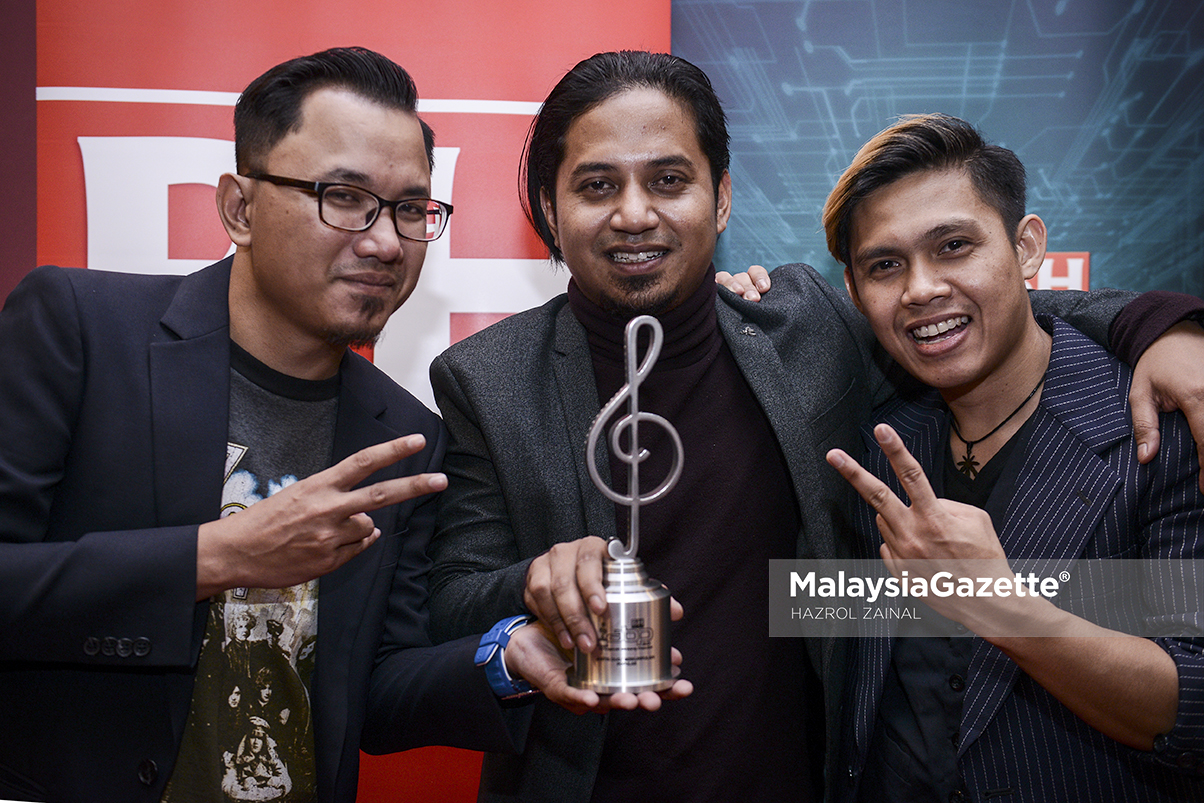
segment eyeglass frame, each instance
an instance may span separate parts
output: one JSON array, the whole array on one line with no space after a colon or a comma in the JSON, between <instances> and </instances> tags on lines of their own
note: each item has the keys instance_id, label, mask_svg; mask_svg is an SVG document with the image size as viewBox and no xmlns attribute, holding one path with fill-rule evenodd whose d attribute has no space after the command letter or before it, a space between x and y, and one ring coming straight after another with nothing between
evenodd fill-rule
<instances>
[{"instance_id":1,"label":"eyeglass frame","mask_svg":"<svg viewBox=\"0 0 1204 803\"><path fill-rule=\"evenodd\" d=\"M317 196L319 219L324 225L339 231L360 232L370 229L376 222L384 208L388 208L393 212L394 228L399 237L410 241L428 243L438 239L446 230L453 208L451 204L433 199L420 197L406 198L390 201L365 188L343 182L313 182L255 171L238 174L244 177L268 182L275 185L295 188L312 193ZM375 199L377 203L376 213L362 228L351 228L335 225L326 221L322 211L323 192L332 187L346 187L365 193ZM442 212L442 226L433 238L427 239L414 238L402 232L398 224L397 207L403 204L418 201L437 204Z\"/></svg>"}]
</instances>

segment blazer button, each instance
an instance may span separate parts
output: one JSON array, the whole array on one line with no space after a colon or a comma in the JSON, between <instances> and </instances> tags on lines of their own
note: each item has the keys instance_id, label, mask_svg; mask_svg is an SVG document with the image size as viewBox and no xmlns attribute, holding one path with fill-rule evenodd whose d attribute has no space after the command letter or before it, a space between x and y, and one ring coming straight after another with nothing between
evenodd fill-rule
<instances>
[{"instance_id":1,"label":"blazer button","mask_svg":"<svg viewBox=\"0 0 1204 803\"><path fill-rule=\"evenodd\" d=\"M157 763L150 759L145 759L139 763L138 770L138 776L139 780L143 785L150 786L156 781L158 773Z\"/></svg>"},{"instance_id":2,"label":"blazer button","mask_svg":"<svg viewBox=\"0 0 1204 803\"><path fill-rule=\"evenodd\" d=\"M89 656L96 656L100 651L100 640L96 637L89 637L85 639L83 647L85 654Z\"/></svg>"},{"instance_id":3,"label":"blazer button","mask_svg":"<svg viewBox=\"0 0 1204 803\"><path fill-rule=\"evenodd\" d=\"M126 638L122 638L117 641L116 650L118 656L124 658L130 657L133 653L133 643L131 639Z\"/></svg>"},{"instance_id":4,"label":"blazer button","mask_svg":"<svg viewBox=\"0 0 1204 803\"><path fill-rule=\"evenodd\" d=\"M145 657L151 652L151 643L149 639L145 637L141 637L133 641L133 654L137 657Z\"/></svg>"},{"instance_id":5,"label":"blazer button","mask_svg":"<svg viewBox=\"0 0 1204 803\"><path fill-rule=\"evenodd\" d=\"M1165 751L1168 746L1168 740L1166 734L1158 734L1153 741L1153 747L1154 751L1160 753Z\"/></svg>"},{"instance_id":6,"label":"blazer button","mask_svg":"<svg viewBox=\"0 0 1204 803\"><path fill-rule=\"evenodd\" d=\"M109 636L111 637L105 637L101 645L101 652L106 656L111 657L116 654L117 644L117 638Z\"/></svg>"}]
</instances>

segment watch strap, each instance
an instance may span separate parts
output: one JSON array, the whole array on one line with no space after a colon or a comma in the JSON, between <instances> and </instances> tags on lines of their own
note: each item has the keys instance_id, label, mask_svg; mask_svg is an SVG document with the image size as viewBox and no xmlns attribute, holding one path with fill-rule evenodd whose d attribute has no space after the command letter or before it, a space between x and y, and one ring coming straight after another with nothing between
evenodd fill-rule
<instances>
[{"instance_id":1,"label":"watch strap","mask_svg":"<svg viewBox=\"0 0 1204 803\"><path fill-rule=\"evenodd\" d=\"M513 678L505 667L504 652L513 632L519 628L535 621L535 616L519 615L502 619L481 637L474 659L475 665L484 667L487 679L493 692L503 700L538 693L528 682L521 678Z\"/></svg>"}]
</instances>

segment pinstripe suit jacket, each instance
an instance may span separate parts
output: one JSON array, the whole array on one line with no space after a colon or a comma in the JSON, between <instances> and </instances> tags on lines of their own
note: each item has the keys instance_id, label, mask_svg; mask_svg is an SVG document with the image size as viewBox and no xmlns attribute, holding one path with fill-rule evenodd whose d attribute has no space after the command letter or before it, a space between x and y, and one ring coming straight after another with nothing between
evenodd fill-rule
<instances>
[{"instance_id":1,"label":"pinstripe suit jacket","mask_svg":"<svg viewBox=\"0 0 1204 803\"><path fill-rule=\"evenodd\" d=\"M1196 482L1199 467L1190 434L1182 415L1163 415L1161 452L1149 466L1138 465L1127 402L1130 369L1064 322L1053 318L1053 348L1043 391L1012 499L996 529L1008 558L1204 558L1204 503ZM958 763L971 798L1007 801L1131 801L1204 800L1204 639L1156 639L1177 663L1180 683L1179 707L1174 729L1158 739L1154 753L1138 751L1115 742L1078 719L994 646L976 637L970 664L961 718ZM872 638L857 643L846 700L850 715L843 745L848 777L842 794L852 800L865 760L891 655L891 638ZM875 417L893 426L929 476L940 474L948 411L934 390L916 401L893 400ZM907 499L868 426L862 433L867 453L863 464L903 499ZM863 558L873 555L881 542L870 507L858 499L854 516ZM1190 611L1179 618L1204 629L1204 613Z\"/></svg>"}]
</instances>

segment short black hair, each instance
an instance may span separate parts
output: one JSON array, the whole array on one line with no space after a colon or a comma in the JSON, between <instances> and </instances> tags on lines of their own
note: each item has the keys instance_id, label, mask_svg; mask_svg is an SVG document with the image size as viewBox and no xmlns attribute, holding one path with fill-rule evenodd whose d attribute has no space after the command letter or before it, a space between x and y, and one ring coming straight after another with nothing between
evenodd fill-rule
<instances>
[{"instance_id":1,"label":"short black hair","mask_svg":"<svg viewBox=\"0 0 1204 803\"><path fill-rule=\"evenodd\" d=\"M273 67L250 83L236 103L234 115L236 168L240 174L262 169L265 157L288 133L298 131L301 125L301 108L306 98L316 90L329 87L343 88L383 106L416 115L418 95L414 81L404 69L383 55L362 47L332 48L290 60ZM434 136L429 126L420 119L428 161L433 170Z\"/></svg>"},{"instance_id":2,"label":"short black hair","mask_svg":"<svg viewBox=\"0 0 1204 803\"><path fill-rule=\"evenodd\" d=\"M979 197L999 213L1010 240L1014 241L1026 206L1026 174L1022 163L1012 150L987 143L978 130L968 122L945 114L906 115L873 137L858 151L849 167L842 175L826 201L822 217L828 248L835 259L850 268L850 227L855 208L872 193L908 175L924 170L960 169L965 171Z\"/></svg>"},{"instance_id":3,"label":"short black hair","mask_svg":"<svg viewBox=\"0 0 1204 803\"><path fill-rule=\"evenodd\" d=\"M541 190L545 190L554 203L556 175L563 160L568 130L577 119L611 97L633 88L653 88L680 102L693 113L699 145L709 163L716 193L730 162L729 138L725 113L709 79L703 71L686 60L668 54L639 51L597 53L574 66L551 91L530 128L524 150L520 178L520 192L527 217L556 262L563 262L563 254L556 244L540 203Z\"/></svg>"}]
</instances>

